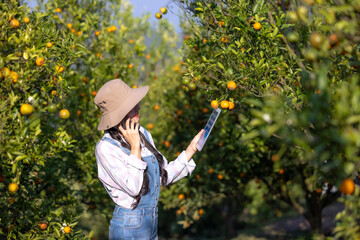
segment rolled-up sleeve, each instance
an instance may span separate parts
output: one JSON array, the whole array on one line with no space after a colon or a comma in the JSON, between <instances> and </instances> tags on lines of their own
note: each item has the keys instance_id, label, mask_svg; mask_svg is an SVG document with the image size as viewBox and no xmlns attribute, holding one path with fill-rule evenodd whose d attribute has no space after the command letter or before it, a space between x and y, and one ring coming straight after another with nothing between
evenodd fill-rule
<instances>
[{"instance_id":1,"label":"rolled-up sleeve","mask_svg":"<svg viewBox=\"0 0 360 240\"><path fill-rule=\"evenodd\" d=\"M147 163L139 159L134 155L128 155L121 150L113 147L112 144L104 141L97 144L95 153L98 167L98 176L100 180L104 182L108 185L112 187L120 190L124 192L133 197L137 196L141 189L143 181L143 173L147 166Z\"/></svg>"},{"instance_id":2,"label":"rolled-up sleeve","mask_svg":"<svg viewBox=\"0 0 360 240\"><path fill-rule=\"evenodd\" d=\"M164 157L165 163L165 168L168 174L167 184L170 184L175 182L188 175L191 175L196 166L196 165L192 158L189 162L187 159L185 151L183 151L176 159L167 164L167 161Z\"/></svg>"}]
</instances>

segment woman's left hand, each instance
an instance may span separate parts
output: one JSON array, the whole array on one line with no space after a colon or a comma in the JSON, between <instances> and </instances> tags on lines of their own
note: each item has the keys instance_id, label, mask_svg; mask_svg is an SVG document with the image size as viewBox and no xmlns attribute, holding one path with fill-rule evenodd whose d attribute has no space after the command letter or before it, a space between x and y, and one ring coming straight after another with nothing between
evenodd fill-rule
<instances>
[{"instance_id":1,"label":"woman's left hand","mask_svg":"<svg viewBox=\"0 0 360 240\"><path fill-rule=\"evenodd\" d=\"M196 146L202 135L204 131L204 129L202 129L193 139L185 151L187 158L188 161L190 161L190 160L194 154L195 154L197 150Z\"/></svg>"}]
</instances>

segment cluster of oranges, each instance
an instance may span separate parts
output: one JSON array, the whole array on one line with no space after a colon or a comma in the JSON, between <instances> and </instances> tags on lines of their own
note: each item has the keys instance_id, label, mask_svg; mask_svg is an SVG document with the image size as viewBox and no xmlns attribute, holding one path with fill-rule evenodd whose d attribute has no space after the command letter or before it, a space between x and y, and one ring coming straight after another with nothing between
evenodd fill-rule
<instances>
[{"instance_id":1,"label":"cluster of oranges","mask_svg":"<svg viewBox=\"0 0 360 240\"><path fill-rule=\"evenodd\" d=\"M163 8L160 8L160 12L157 12L155 15L155 16L157 19L161 19L162 18L162 14L165 14L163 15L167 14L167 9L165 7L161 7Z\"/></svg>"}]
</instances>

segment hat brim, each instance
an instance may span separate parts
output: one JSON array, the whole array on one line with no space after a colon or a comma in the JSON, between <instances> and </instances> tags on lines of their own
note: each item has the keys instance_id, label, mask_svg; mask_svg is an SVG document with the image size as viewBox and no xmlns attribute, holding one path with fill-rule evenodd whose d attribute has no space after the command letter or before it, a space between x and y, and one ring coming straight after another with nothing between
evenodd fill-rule
<instances>
[{"instance_id":1,"label":"hat brim","mask_svg":"<svg viewBox=\"0 0 360 240\"><path fill-rule=\"evenodd\" d=\"M127 96L125 100L122 104L112 111L102 115L97 129L100 131L103 131L111 128L115 126L122 121L125 116L144 98L147 93L149 89L149 87L147 86L146 86L138 88L132 89L131 93Z\"/></svg>"}]
</instances>

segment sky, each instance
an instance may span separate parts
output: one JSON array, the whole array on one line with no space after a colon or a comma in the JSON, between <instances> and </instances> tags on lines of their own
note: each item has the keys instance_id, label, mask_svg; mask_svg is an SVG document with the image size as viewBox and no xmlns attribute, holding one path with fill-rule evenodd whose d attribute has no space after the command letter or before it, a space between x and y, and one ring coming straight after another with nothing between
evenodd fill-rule
<instances>
[{"instance_id":1,"label":"sky","mask_svg":"<svg viewBox=\"0 0 360 240\"><path fill-rule=\"evenodd\" d=\"M155 20L155 13L158 12L161 7L165 7L168 9L168 13L165 15L163 15L163 19L168 19L175 27L176 31L180 33L181 31L179 24L180 23L179 18L179 14L180 10L177 5L170 0L128 0L134 7L134 13L133 11L134 16L139 17L146 13L150 13L153 17ZM37 0L25 0L29 5L29 7L34 8L36 5Z\"/></svg>"}]
</instances>

